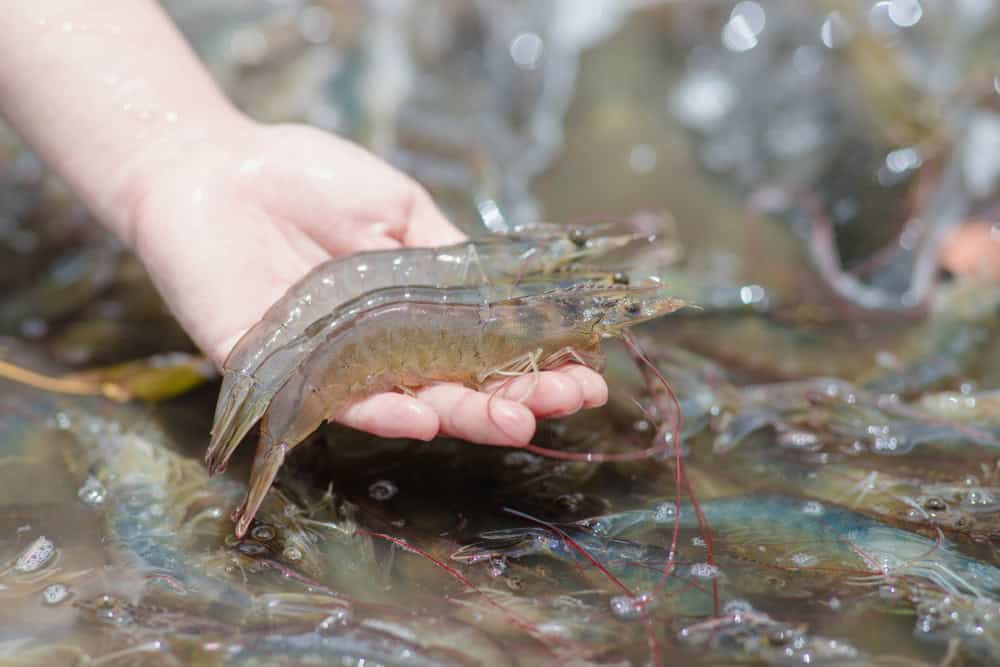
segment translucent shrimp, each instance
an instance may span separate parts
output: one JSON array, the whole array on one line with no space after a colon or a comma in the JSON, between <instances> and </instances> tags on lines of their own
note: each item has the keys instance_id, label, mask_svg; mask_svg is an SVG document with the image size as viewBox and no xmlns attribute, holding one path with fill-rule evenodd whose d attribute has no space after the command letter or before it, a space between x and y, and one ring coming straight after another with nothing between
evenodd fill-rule
<instances>
[{"instance_id":1,"label":"translucent shrimp","mask_svg":"<svg viewBox=\"0 0 1000 667\"><path fill-rule=\"evenodd\" d=\"M329 314L314 322L299 335L284 345L275 349L258 363L242 401L235 409L227 430L214 438L206 454L206 460L211 474L221 472L232 453L246 434L264 413L272 397L298 366L323 340L327 332L332 331L363 311L393 303L413 301L444 304L484 304L505 299L537 294L555 287L571 287L585 285L610 285L629 279L628 275L588 271L577 273L558 283L550 279L530 279L517 284L452 288L440 288L420 286L392 287L375 290L346 302Z\"/></svg>"},{"instance_id":2,"label":"translucent shrimp","mask_svg":"<svg viewBox=\"0 0 1000 667\"><path fill-rule=\"evenodd\" d=\"M558 237L496 238L465 242L445 247L398 249L360 253L331 260L320 265L291 287L237 343L223 365L224 377L215 412L210 452L214 452L231 440L242 427L236 415L254 387L256 369L274 351L301 335L316 320L331 313L344 303L373 290L394 286L419 285L446 287L487 285L516 281L525 276L550 274L580 260L597 257L644 237L636 233L604 234L580 228L565 231Z\"/></svg>"},{"instance_id":3,"label":"translucent shrimp","mask_svg":"<svg viewBox=\"0 0 1000 667\"><path fill-rule=\"evenodd\" d=\"M478 305L413 302L393 303L364 311L325 336L324 340L276 393L264 417L247 498L236 514L238 535L244 534L286 455L324 421L340 414L348 405L376 393L419 386L436 381L454 382L478 389L488 378L554 367L573 359L599 369L604 361L599 348L602 339L621 335L625 327L678 310L685 303L658 290L646 288L582 288L549 291L544 294Z\"/></svg>"}]
</instances>

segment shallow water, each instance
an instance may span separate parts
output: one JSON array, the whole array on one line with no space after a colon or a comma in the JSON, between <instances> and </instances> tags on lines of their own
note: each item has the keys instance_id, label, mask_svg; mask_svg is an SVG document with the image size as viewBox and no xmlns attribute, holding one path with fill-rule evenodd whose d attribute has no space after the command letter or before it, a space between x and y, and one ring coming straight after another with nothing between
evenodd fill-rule
<instances>
[{"instance_id":1,"label":"shallow water","mask_svg":"<svg viewBox=\"0 0 1000 667\"><path fill-rule=\"evenodd\" d=\"M332 427L297 451L247 537L236 541L228 514L242 493L248 459L244 451L224 477L210 480L200 461L211 422L215 385L155 404L58 395L0 379L0 664L385 664L389 665L680 664L996 664L1000 643L1000 150L1000 48L1000 5L989 0L860 2L339 3L170 1L168 8L235 100L259 119L308 121L354 137L421 179L453 218L471 231L545 219L569 222L611 216L664 232L671 252L637 259L703 309L638 329L640 343L677 392L684 414L681 475L673 457L634 463L576 463L451 441L383 441ZM4 359L49 374L189 348L132 257L97 232L69 196L9 134L0 135L0 334ZM543 426L538 444L574 451L621 451L648 446L658 408L623 349L609 346L610 405ZM958 230L977 230L979 266L952 260Z\"/></svg>"}]
</instances>

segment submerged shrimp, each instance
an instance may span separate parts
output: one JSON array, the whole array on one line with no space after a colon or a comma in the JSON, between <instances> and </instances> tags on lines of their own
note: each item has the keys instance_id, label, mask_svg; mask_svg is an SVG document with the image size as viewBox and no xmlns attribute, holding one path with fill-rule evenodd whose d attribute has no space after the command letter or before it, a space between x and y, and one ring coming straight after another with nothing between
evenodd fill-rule
<instances>
[{"instance_id":1,"label":"submerged shrimp","mask_svg":"<svg viewBox=\"0 0 1000 667\"><path fill-rule=\"evenodd\" d=\"M224 377L215 412L210 449L209 463L218 471L217 452L234 447L252 425L240 411L252 394L260 365L275 351L303 334L312 323L336 310L344 303L373 290L394 286L419 285L446 287L488 285L516 281L525 276L550 274L572 263L600 256L643 237L633 232L616 234L582 229L564 230L557 237L544 234L523 238L496 238L466 242L438 248L412 248L364 252L334 259L320 265L291 287L237 343L223 365Z\"/></svg>"},{"instance_id":2,"label":"submerged shrimp","mask_svg":"<svg viewBox=\"0 0 1000 667\"><path fill-rule=\"evenodd\" d=\"M237 512L236 535L244 534L287 454L326 420L336 417L350 404L379 392L418 387L431 382L454 382L478 389L490 377L529 373L575 361L600 369L604 360L599 347L602 339L621 335L627 326L664 315L682 307L685 303L653 288L580 288L548 291L542 294L479 305L412 302L392 303L365 311L331 331L275 395L263 419L247 497Z\"/></svg>"},{"instance_id":3,"label":"submerged shrimp","mask_svg":"<svg viewBox=\"0 0 1000 667\"><path fill-rule=\"evenodd\" d=\"M418 302L474 305L538 294L554 287L577 287L583 285L611 285L632 280L628 274L588 271L573 274L568 280L557 283L553 280L532 278L520 283L491 286L483 285L472 287L440 288L420 286L392 287L374 290L344 303L329 314L312 323L303 333L273 351L258 363L241 403L235 408L226 437L215 438L205 456L211 475L220 472L246 434L265 412L272 397L308 355L321 344L327 333L336 329L366 310L397 302Z\"/></svg>"}]
</instances>

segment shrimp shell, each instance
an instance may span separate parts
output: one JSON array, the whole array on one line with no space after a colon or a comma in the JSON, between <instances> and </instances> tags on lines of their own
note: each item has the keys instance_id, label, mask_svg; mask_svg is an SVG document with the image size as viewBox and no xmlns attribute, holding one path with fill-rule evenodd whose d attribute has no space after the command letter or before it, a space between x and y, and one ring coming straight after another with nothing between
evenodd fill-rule
<instances>
[{"instance_id":1,"label":"shrimp shell","mask_svg":"<svg viewBox=\"0 0 1000 667\"><path fill-rule=\"evenodd\" d=\"M419 286L392 287L375 290L344 303L332 313L315 321L298 336L272 352L260 361L245 391L244 399L233 413L228 428L215 437L206 455L206 461L212 474L220 472L246 434L264 413L274 394L295 370L298 365L322 342L326 334L364 311L391 303L414 301L433 303L480 304L539 293L557 286L596 285L612 285L622 277L616 273L587 272L579 274L573 273L572 278L558 283L552 280L531 279L515 285L439 288Z\"/></svg>"},{"instance_id":2,"label":"shrimp shell","mask_svg":"<svg viewBox=\"0 0 1000 667\"><path fill-rule=\"evenodd\" d=\"M244 533L289 450L295 447L324 421L341 413L348 405L376 393L444 381L479 388L485 379L499 370L551 367L572 358L598 367L603 358L600 352L600 339L619 335L627 326L677 310L683 303L656 290L639 288L578 288L551 290L538 295L479 305L418 302L392 303L364 311L332 330L276 393L264 417L247 500L237 512L237 535Z\"/></svg>"},{"instance_id":3,"label":"shrimp shell","mask_svg":"<svg viewBox=\"0 0 1000 667\"><path fill-rule=\"evenodd\" d=\"M566 230L562 236L544 240L537 238L513 239L499 237L436 248L414 248L364 252L331 260L320 265L291 287L237 343L224 364L224 377L216 408L208 460L214 471L219 471L216 452L235 446L253 422L246 425L240 411L252 394L258 368L271 353L302 335L313 322L369 291L393 286L416 285L451 287L497 284L532 275L548 275L571 263L620 248L642 237L635 233L589 236L585 229Z\"/></svg>"}]
</instances>

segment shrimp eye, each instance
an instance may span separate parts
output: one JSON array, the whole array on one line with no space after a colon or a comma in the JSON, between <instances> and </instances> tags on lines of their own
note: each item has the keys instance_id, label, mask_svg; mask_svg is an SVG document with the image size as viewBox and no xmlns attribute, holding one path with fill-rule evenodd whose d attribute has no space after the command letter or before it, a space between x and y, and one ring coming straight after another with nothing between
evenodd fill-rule
<instances>
[{"instance_id":1,"label":"shrimp eye","mask_svg":"<svg viewBox=\"0 0 1000 667\"><path fill-rule=\"evenodd\" d=\"M628 302L625 307L626 312L630 315L638 315L641 311L641 307L639 303L635 302Z\"/></svg>"},{"instance_id":2,"label":"shrimp eye","mask_svg":"<svg viewBox=\"0 0 1000 667\"><path fill-rule=\"evenodd\" d=\"M587 232L579 228L572 229L569 234L569 240L576 246L581 248L585 246L588 241L588 237Z\"/></svg>"},{"instance_id":3,"label":"shrimp eye","mask_svg":"<svg viewBox=\"0 0 1000 667\"><path fill-rule=\"evenodd\" d=\"M617 284L626 285L630 284L630 280L628 275L622 272L617 272L613 274L612 279L613 283Z\"/></svg>"}]
</instances>

